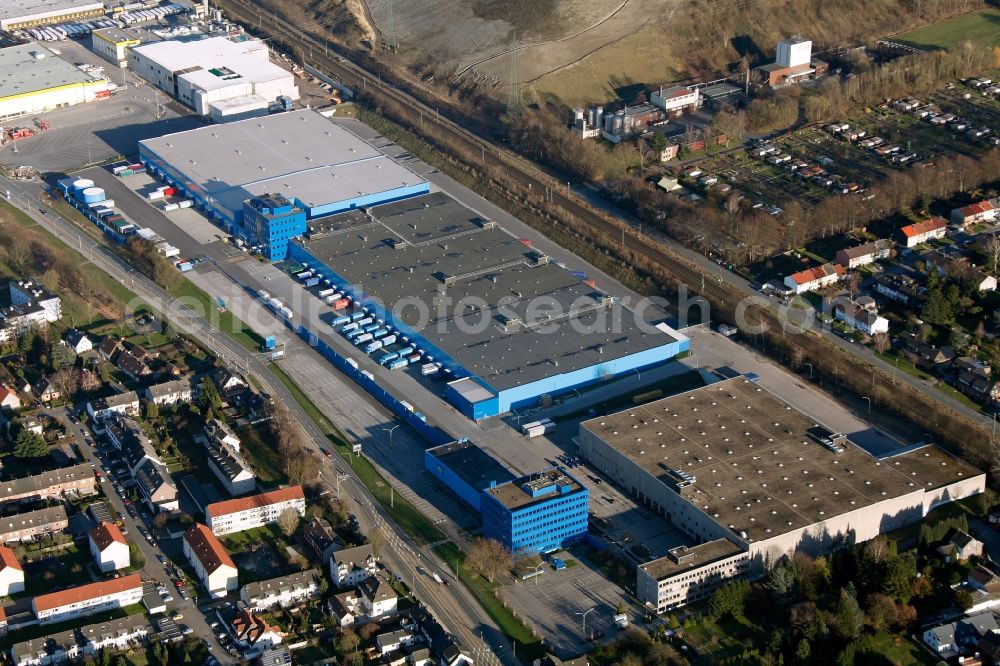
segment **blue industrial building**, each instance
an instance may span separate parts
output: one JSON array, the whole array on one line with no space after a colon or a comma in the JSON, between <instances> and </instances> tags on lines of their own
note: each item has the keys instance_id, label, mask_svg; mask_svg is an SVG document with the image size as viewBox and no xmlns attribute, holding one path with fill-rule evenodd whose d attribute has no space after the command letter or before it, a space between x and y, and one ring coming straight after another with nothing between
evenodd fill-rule
<instances>
[{"instance_id":1,"label":"blue industrial building","mask_svg":"<svg viewBox=\"0 0 1000 666\"><path fill-rule=\"evenodd\" d=\"M515 477L505 467L481 449L467 440L461 440L426 450L424 456L425 469L475 510L480 512L480 502L484 490L497 485L511 481Z\"/></svg>"},{"instance_id":2,"label":"blue industrial building","mask_svg":"<svg viewBox=\"0 0 1000 666\"><path fill-rule=\"evenodd\" d=\"M545 553L558 550L585 537L587 533L589 490L560 468L551 468L546 470L487 489L482 493L481 508L484 536L498 541L513 553Z\"/></svg>"},{"instance_id":3,"label":"blue industrial building","mask_svg":"<svg viewBox=\"0 0 1000 666\"><path fill-rule=\"evenodd\" d=\"M661 323L654 325L533 247L440 192L325 219L311 230L308 238L290 244L289 259L306 265L406 339L406 344L415 346L426 361L438 363L449 380L443 393L448 401L474 421L543 403L551 397L670 361L690 347L687 337ZM539 302L555 308L538 316Z\"/></svg>"},{"instance_id":4,"label":"blue industrial building","mask_svg":"<svg viewBox=\"0 0 1000 666\"><path fill-rule=\"evenodd\" d=\"M586 536L588 526L589 490L560 468L554 467L517 479L497 460L468 440L461 440L426 450L424 457L425 469L450 490L481 514L484 536L497 540L512 552L551 552Z\"/></svg>"},{"instance_id":5,"label":"blue industrial building","mask_svg":"<svg viewBox=\"0 0 1000 666\"><path fill-rule=\"evenodd\" d=\"M314 110L300 110L205 127L146 140L139 142L140 160L152 175L176 187L212 220L228 232L246 238L243 222L244 204L248 199L276 193L281 194L304 212L307 220L427 193L430 187L425 180L375 149L359 137Z\"/></svg>"},{"instance_id":6,"label":"blue industrial building","mask_svg":"<svg viewBox=\"0 0 1000 666\"><path fill-rule=\"evenodd\" d=\"M289 240L306 233L306 214L304 210L296 206L281 194L269 194L259 197L255 197L244 202L243 227L247 243L258 248L260 253L266 258L272 261L280 261L286 258Z\"/></svg>"}]
</instances>

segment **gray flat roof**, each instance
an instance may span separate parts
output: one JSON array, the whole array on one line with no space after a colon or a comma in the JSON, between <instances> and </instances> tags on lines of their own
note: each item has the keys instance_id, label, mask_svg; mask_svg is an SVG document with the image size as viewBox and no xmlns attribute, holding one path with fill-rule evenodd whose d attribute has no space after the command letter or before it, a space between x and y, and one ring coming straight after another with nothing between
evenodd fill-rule
<instances>
[{"instance_id":1,"label":"gray flat roof","mask_svg":"<svg viewBox=\"0 0 1000 666\"><path fill-rule=\"evenodd\" d=\"M558 374L566 373L682 339L681 334L653 326L575 275L544 257L530 246L443 193L438 192L369 209L370 218L347 214L317 221L303 246L315 257L368 296L379 301L401 321L434 344L472 374L482 378L495 389L503 390ZM415 299L423 304L426 317L412 304ZM524 325L505 323L517 319Z\"/></svg>"},{"instance_id":2,"label":"gray flat roof","mask_svg":"<svg viewBox=\"0 0 1000 666\"><path fill-rule=\"evenodd\" d=\"M31 93L69 84L81 84L94 81L94 77L84 72L58 56L49 49L35 42L0 49L0 99L16 95ZM44 54L43 58L35 58L36 53Z\"/></svg>"},{"instance_id":3,"label":"gray flat roof","mask_svg":"<svg viewBox=\"0 0 1000 666\"><path fill-rule=\"evenodd\" d=\"M693 546L679 546L671 550L667 556L639 565L643 570L657 581L725 559L738 555L746 551L742 548L728 539L722 538L713 541Z\"/></svg>"},{"instance_id":4,"label":"gray flat roof","mask_svg":"<svg viewBox=\"0 0 1000 666\"><path fill-rule=\"evenodd\" d=\"M270 192L278 192L306 203L311 207L355 197L363 193L381 192L408 184L418 184L425 181L384 155L354 134L313 110L299 110L229 123L213 125L142 141L140 145L184 175L186 180L218 199L230 210L240 210L245 199Z\"/></svg>"},{"instance_id":5,"label":"gray flat roof","mask_svg":"<svg viewBox=\"0 0 1000 666\"><path fill-rule=\"evenodd\" d=\"M518 510L536 503L546 502L557 496L564 496L581 491L583 487L572 477L561 469L554 467L516 479L510 482L486 490L486 492L510 510ZM533 484L539 488L551 488L548 492L533 496L524 486ZM559 493L558 488L564 488L565 492Z\"/></svg>"},{"instance_id":6,"label":"gray flat roof","mask_svg":"<svg viewBox=\"0 0 1000 666\"><path fill-rule=\"evenodd\" d=\"M477 490L483 490L490 487L491 483L503 484L514 479L514 475L502 464L476 445L467 441L457 441L430 449L429 453L452 471L468 485Z\"/></svg>"},{"instance_id":7,"label":"gray flat roof","mask_svg":"<svg viewBox=\"0 0 1000 666\"><path fill-rule=\"evenodd\" d=\"M838 455L815 441L808 432L818 424L751 380L738 377L584 422L580 425L604 441L666 485L678 485L678 470L696 479L679 490L681 495L717 522L758 541L810 525L894 497L937 487L981 475L980 471L931 444L879 461L848 441Z\"/></svg>"}]
</instances>

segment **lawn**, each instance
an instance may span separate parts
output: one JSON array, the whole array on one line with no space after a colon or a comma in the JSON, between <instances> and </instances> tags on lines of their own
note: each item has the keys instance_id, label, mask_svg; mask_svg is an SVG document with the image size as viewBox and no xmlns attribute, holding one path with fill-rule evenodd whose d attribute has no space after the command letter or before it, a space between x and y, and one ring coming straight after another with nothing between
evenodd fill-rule
<instances>
[{"instance_id":1,"label":"lawn","mask_svg":"<svg viewBox=\"0 0 1000 666\"><path fill-rule=\"evenodd\" d=\"M476 597L484 609L497 624L505 635L517 642L516 651L524 660L531 661L544 655L544 646L519 619L515 617L502 601L495 596L494 590L501 586L497 583L492 583L458 563L464 561L461 551L454 543L450 542L434 547L434 551L443 559L451 570L457 569L456 573L466 586Z\"/></svg>"},{"instance_id":2,"label":"lawn","mask_svg":"<svg viewBox=\"0 0 1000 666\"><path fill-rule=\"evenodd\" d=\"M863 637L859 642L859 648L863 649L866 657L873 657L877 655L884 657L887 663L903 666L918 665L934 666L938 661L931 656L913 641L904 636L886 633L880 633L873 636Z\"/></svg>"},{"instance_id":3,"label":"lawn","mask_svg":"<svg viewBox=\"0 0 1000 666\"><path fill-rule=\"evenodd\" d=\"M239 432L238 435L241 441L241 447L245 449L257 475L262 483L270 485L285 485L288 481L287 475L282 471L277 451L273 446L265 442L260 432L253 428L249 428Z\"/></svg>"},{"instance_id":4,"label":"lawn","mask_svg":"<svg viewBox=\"0 0 1000 666\"><path fill-rule=\"evenodd\" d=\"M70 545L64 550L60 551L58 555L35 562L25 562L25 591L14 596L21 597L33 596L53 591L58 588L63 588L89 582L89 577L82 569L92 562L92 558L88 550L78 548L74 545ZM80 565L79 569L75 571L76 565Z\"/></svg>"},{"instance_id":5,"label":"lawn","mask_svg":"<svg viewBox=\"0 0 1000 666\"><path fill-rule=\"evenodd\" d=\"M718 663L724 659L741 654L749 645L762 644L765 640L762 629L744 617L735 618L725 617L715 622L704 616L700 621L684 628L684 638L698 651L700 658L697 663Z\"/></svg>"},{"instance_id":6,"label":"lawn","mask_svg":"<svg viewBox=\"0 0 1000 666\"><path fill-rule=\"evenodd\" d=\"M187 279L183 279L175 288L170 290L171 295L179 299L184 299L189 306L210 321L216 324L219 330L253 352L259 351L264 339L256 332L236 317L228 310L216 311L217 305L215 300Z\"/></svg>"},{"instance_id":7,"label":"lawn","mask_svg":"<svg viewBox=\"0 0 1000 666\"><path fill-rule=\"evenodd\" d=\"M885 352L883 353L875 352L875 355L902 372L923 380L931 379L932 376L921 370L904 358L893 352Z\"/></svg>"},{"instance_id":8,"label":"lawn","mask_svg":"<svg viewBox=\"0 0 1000 666\"><path fill-rule=\"evenodd\" d=\"M993 47L1000 46L1000 9L986 9L947 20L906 33L895 36L893 40L901 43L928 50L949 49L965 41L970 41Z\"/></svg>"},{"instance_id":9,"label":"lawn","mask_svg":"<svg viewBox=\"0 0 1000 666\"><path fill-rule=\"evenodd\" d=\"M397 524L418 543L430 543L440 540L443 536L439 529L410 503L398 494L392 497L389 485L369 461L362 456L357 456L351 453L349 444L344 436L319 410L286 373L272 362L269 367L292 394L296 401L306 413L320 428L341 457L351 465L355 473Z\"/></svg>"}]
</instances>

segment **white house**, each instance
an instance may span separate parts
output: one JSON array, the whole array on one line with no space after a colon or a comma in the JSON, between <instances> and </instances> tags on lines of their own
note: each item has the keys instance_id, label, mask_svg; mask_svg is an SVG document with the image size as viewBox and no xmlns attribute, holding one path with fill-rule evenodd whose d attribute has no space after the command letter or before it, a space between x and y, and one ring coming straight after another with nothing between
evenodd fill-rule
<instances>
[{"instance_id":1,"label":"white house","mask_svg":"<svg viewBox=\"0 0 1000 666\"><path fill-rule=\"evenodd\" d=\"M240 452L240 441L228 427L217 419L213 419L205 426L205 444L210 469L226 488L230 495L235 497L256 491L256 474Z\"/></svg>"},{"instance_id":2,"label":"white house","mask_svg":"<svg viewBox=\"0 0 1000 666\"><path fill-rule=\"evenodd\" d=\"M176 404L190 402L192 395L192 389L190 379L183 378L183 379L172 380L151 386L145 389L145 397L150 401L157 405L161 405Z\"/></svg>"},{"instance_id":3,"label":"white house","mask_svg":"<svg viewBox=\"0 0 1000 666\"><path fill-rule=\"evenodd\" d=\"M288 508L296 509L300 516L305 516L305 499L302 487L298 485L252 496L209 504L205 509L207 525L215 535L237 532L276 522L279 516Z\"/></svg>"},{"instance_id":4,"label":"white house","mask_svg":"<svg viewBox=\"0 0 1000 666\"><path fill-rule=\"evenodd\" d=\"M21 401L16 391L12 388L5 385L0 385L0 408L4 408L13 410L21 408Z\"/></svg>"},{"instance_id":5,"label":"white house","mask_svg":"<svg viewBox=\"0 0 1000 666\"><path fill-rule=\"evenodd\" d=\"M238 588L238 570L223 546L209 528L202 524L196 524L183 535L183 552L212 598L221 598Z\"/></svg>"},{"instance_id":6,"label":"white house","mask_svg":"<svg viewBox=\"0 0 1000 666\"><path fill-rule=\"evenodd\" d=\"M940 217L935 217L905 226L900 229L900 237L906 248L911 248L926 242L932 239L938 239L944 237L947 231L947 221Z\"/></svg>"},{"instance_id":7,"label":"white house","mask_svg":"<svg viewBox=\"0 0 1000 666\"><path fill-rule=\"evenodd\" d=\"M253 649L256 653L282 643L282 638L276 627L271 627L263 618L248 610L244 609L238 612L232 621L232 632L237 642L244 647Z\"/></svg>"},{"instance_id":8,"label":"white house","mask_svg":"<svg viewBox=\"0 0 1000 666\"><path fill-rule=\"evenodd\" d=\"M240 596L246 607L254 611L261 611L276 607L288 608L319 596L320 590L319 581L320 573L316 568L280 577L244 585L241 591Z\"/></svg>"},{"instance_id":9,"label":"white house","mask_svg":"<svg viewBox=\"0 0 1000 666\"><path fill-rule=\"evenodd\" d=\"M397 595L389 583L383 580L378 576L371 576L362 582L358 587L361 605L367 618L377 618L395 612L397 608Z\"/></svg>"},{"instance_id":10,"label":"white house","mask_svg":"<svg viewBox=\"0 0 1000 666\"><path fill-rule=\"evenodd\" d=\"M101 571L107 573L128 567L130 563L130 553L128 544L118 527L113 523L103 520L97 527L90 532L88 538L90 551Z\"/></svg>"},{"instance_id":11,"label":"white house","mask_svg":"<svg viewBox=\"0 0 1000 666\"><path fill-rule=\"evenodd\" d=\"M366 544L337 551L331 554L330 565L330 575L334 585L340 588L349 587L354 587L375 574L377 569L376 559L371 544Z\"/></svg>"},{"instance_id":12,"label":"white house","mask_svg":"<svg viewBox=\"0 0 1000 666\"><path fill-rule=\"evenodd\" d=\"M22 566L18 561L14 552L11 548L4 546L0 546L0 596L7 596L24 591L24 572Z\"/></svg>"},{"instance_id":13,"label":"white house","mask_svg":"<svg viewBox=\"0 0 1000 666\"><path fill-rule=\"evenodd\" d=\"M977 644L980 638L989 632L1000 629L992 612L987 611L976 615L960 619L954 622L926 629L923 635L923 639L926 645L939 655L946 656L957 653L962 647Z\"/></svg>"},{"instance_id":14,"label":"white house","mask_svg":"<svg viewBox=\"0 0 1000 666\"><path fill-rule=\"evenodd\" d=\"M9 291L11 304L15 306L38 305L44 310L44 318L46 322L53 323L61 319L61 299L45 287L31 279L25 279L9 283Z\"/></svg>"},{"instance_id":15,"label":"white house","mask_svg":"<svg viewBox=\"0 0 1000 666\"><path fill-rule=\"evenodd\" d=\"M142 580L138 573L119 578L87 584L35 597L32 601L32 608L39 624L61 622L78 617L104 611L120 608L139 603L142 597Z\"/></svg>"},{"instance_id":16,"label":"white house","mask_svg":"<svg viewBox=\"0 0 1000 666\"><path fill-rule=\"evenodd\" d=\"M816 290L835 283L843 279L846 274L844 267L839 264L827 264L804 270L784 278L784 285L795 294L800 294Z\"/></svg>"},{"instance_id":17,"label":"white house","mask_svg":"<svg viewBox=\"0 0 1000 666\"><path fill-rule=\"evenodd\" d=\"M126 392L91 401L87 405L87 411L91 418L97 421L103 421L114 414L133 415L138 413L139 409L139 396L133 391Z\"/></svg>"},{"instance_id":18,"label":"white house","mask_svg":"<svg viewBox=\"0 0 1000 666\"><path fill-rule=\"evenodd\" d=\"M953 209L950 215L951 222L957 224L964 226L979 222L996 220L997 213L997 209L990 200L983 200L964 207Z\"/></svg>"},{"instance_id":19,"label":"white house","mask_svg":"<svg viewBox=\"0 0 1000 666\"><path fill-rule=\"evenodd\" d=\"M874 305L866 306L855 301L835 302L833 309L835 318L848 326L871 336L881 333L888 333L889 327L889 321L877 313Z\"/></svg>"},{"instance_id":20,"label":"white house","mask_svg":"<svg viewBox=\"0 0 1000 666\"><path fill-rule=\"evenodd\" d=\"M88 336L78 329L70 329L65 335L63 339L63 343L78 354L93 350L94 346Z\"/></svg>"}]
</instances>

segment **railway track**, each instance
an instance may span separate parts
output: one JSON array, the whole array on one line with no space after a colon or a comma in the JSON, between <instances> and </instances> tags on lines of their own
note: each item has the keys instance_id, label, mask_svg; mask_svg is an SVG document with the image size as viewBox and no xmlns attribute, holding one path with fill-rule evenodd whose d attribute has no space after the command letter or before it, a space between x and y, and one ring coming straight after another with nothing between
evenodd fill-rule
<instances>
[{"instance_id":1,"label":"railway track","mask_svg":"<svg viewBox=\"0 0 1000 666\"><path fill-rule=\"evenodd\" d=\"M500 169L511 183L522 192L544 194L550 209L561 208L588 228L590 238L603 238L620 246L626 257L630 253L660 267L679 284L685 284L691 292L700 294L711 302L716 312L731 312L742 299L759 295L748 286L728 282L649 237L639 233L628 223L599 213L566 191L562 182L538 169L526 159L503 149L466 129L404 90L383 82L379 76L331 51L328 44L309 35L274 13L263 12L249 0L221 0L221 6L245 26L257 26L261 35L300 53L309 63L356 90L363 90L374 102L391 101L397 106L403 120L412 127L429 127L443 139L472 155L477 155L482 166ZM841 347L836 361L844 376L852 373L863 376L877 376L888 385L891 370L887 363L862 359L846 342L823 339L819 333L812 331L795 343L817 365L829 356L832 344ZM913 413L919 414L933 402L972 428L974 420L916 387L896 382L895 405L911 404ZM748 318L773 332L785 330L784 323L770 303L762 301L746 309L753 314Z\"/></svg>"}]
</instances>

